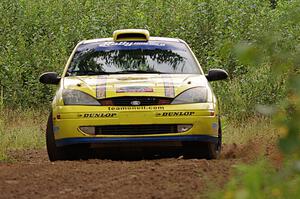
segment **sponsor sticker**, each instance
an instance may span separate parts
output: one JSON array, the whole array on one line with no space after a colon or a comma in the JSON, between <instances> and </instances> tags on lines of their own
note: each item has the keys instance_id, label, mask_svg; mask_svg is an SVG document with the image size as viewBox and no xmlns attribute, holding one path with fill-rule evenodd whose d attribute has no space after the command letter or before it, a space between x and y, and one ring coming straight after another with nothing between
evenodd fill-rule
<instances>
[{"instance_id":1,"label":"sponsor sticker","mask_svg":"<svg viewBox=\"0 0 300 199\"><path fill-rule=\"evenodd\" d=\"M175 93L173 81L171 77L168 78L164 77L163 80L164 78L164 82L165 96L168 97L175 97Z\"/></svg>"},{"instance_id":2,"label":"sponsor sticker","mask_svg":"<svg viewBox=\"0 0 300 199\"><path fill-rule=\"evenodd\" d=\"M117 113L83 113L85 114L81 114L78 116L85 118L112 118L117 116Z\"/></svg>"},{"instance_id":3,"label":"sponsor sticker","mask_svg":"<svg viewBox=\"0 0 300 199\"><path fill-rule=\"evenodd\" d=\"M162 43L158 43L150 42L152 43L146 42L105 42L98 45L100 47L119 46L142 46L140 47L147 46L160 46L158 47L166 46L166 44Z\"/></svg>"},{"instance_id":4,"label":"sponsor sticker","mask_svg":"<svg viewBox=\"0 0 300 199\"><path fill-rule=\"evenodd\" d=\"M100 76L99 83L100 84L96 86L96 95L97 99L102 99L106 97L106 87L107 77L105 76Z\"/></svg>"},{"instance_id":5,"label":"sponsor sticker","mask_svg":"<svg viewBox=\"0 0 300 199\"><path fill-rule=\"evenodd\" d=\"M132 111L147 110L145 111L150 110L148 111L157 110L164 110L164 107L162 106L119 106L121 107L115 106L111 106L113 107L108 107L108 110L111 111Z\"/></svg>"},{"instance_id":6,"label":"sponsor sticker","mask_svg":"<svg viewBox=\"0 0 300 199\"><path fill-rule=\"evenodd\" d=\"M105 51L124 50L155 50L159 49L164 50L170 50L185 51L185 49L180 47L176 45L171 42L154 41L142 42L133 41L115 42L109 42L105 41L107 42L95 42L91 43L83 44L78 47L76 52L80 52L87 51L91 49L92 49L98 52L101 51Z\"/></svg>"},{"instance_id":7,"label":"sponsor sticker","mask_svg":"<svg viewBox=\"0 0 300 199\"><path fill-rule=\"evenodd\" d=\"M153 92L153 88L152 87L142 86L127 86L125 87L120 87L116 89L116 92L119 93L130 93L145 92Z\"/></svg>"},{"instance_id":8,"label":"sponsor sticker","mask_svg":"<svg viewBox=\"0 0 300 199\"><path fill-rule=\"evenodd\" d=\"M156 116L159 117L175 117L180 116L178 117L183 116L191 116L195 114L195 112L163 112L161 113L157 113Z\"/></svg>"}]
</instances>

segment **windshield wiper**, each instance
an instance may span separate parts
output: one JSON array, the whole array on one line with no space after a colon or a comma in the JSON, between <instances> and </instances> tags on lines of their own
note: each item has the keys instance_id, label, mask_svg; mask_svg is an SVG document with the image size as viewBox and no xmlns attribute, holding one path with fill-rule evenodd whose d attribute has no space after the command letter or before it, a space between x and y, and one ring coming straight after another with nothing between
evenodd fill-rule
<instances>
[{"instance_id":1,"label":"windshield wiper","mask_svg":"<svg viewBox=\"0 0 300 199\"><path fill-rule=\"evenodd\" d=\"M68 75L66 76L84 76L97 75L101 75L118 74L131 74L138 73L143 74L141 73L148 74L162 74L162 72L156 71L151 71L135 70L126 70L124 71L111 72L99 71L76 71L68 72Z\"/></svg>"},{"instance_id":2,"label":"windshield wiper","mask_svg":"<svg viewBox=\"0 0 300 199\"><path fill-rule=\"evenodd\" d=\"M159 74L163 74L163 72L157 71L151 71L137 70L123 70L125 71L121 71L113 72L113 74L128 74L139 73L143 73L147 74L148 73Z\"/></svg>"},{"instance_id":3,"label":"windshield wiper","mask_svg":"<svg viewBox=\"0 0 300 199\"><path fill-rule=\"evenodd\" d=\"M109 72L99 71L71 71L73 72L68 72L69 74L69 76L75 75L76 76L83 76L87 75L85 76L94 75L105 75L110 74Z\"/></svg>"}]
</instances>

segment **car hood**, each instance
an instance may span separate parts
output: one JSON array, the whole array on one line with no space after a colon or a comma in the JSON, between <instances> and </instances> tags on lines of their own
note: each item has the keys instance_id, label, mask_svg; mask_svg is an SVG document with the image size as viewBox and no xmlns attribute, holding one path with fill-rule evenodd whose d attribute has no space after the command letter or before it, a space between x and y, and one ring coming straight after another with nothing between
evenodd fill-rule
<instances>
[{"instance_id":1,"label":"car hood","mask_svg":"<svg viewBox=\"0 0 300 199\"><path fill-rule=\"evenodd\" d=\"M208 86L208 82L204 75L192 74L114 74L110 75L90 76L72 76L63 78L61 82L63 89L74 89L83 91L98 99L126 96L146 96L165 97L172 98L176 96L180 93L190 88L199 86L206 87Z\"/></svg>"}]
</instances>

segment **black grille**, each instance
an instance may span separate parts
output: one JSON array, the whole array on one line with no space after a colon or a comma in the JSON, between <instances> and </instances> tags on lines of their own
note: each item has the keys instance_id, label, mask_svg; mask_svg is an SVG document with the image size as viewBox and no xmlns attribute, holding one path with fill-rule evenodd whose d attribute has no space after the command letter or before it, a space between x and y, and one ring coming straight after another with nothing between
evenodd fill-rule
<instances>
[{"instance_id":1,"label":"black grille","mask_svg":"<svg viewBox=\"0 0 300 199\"><path fill-rule=\"evenodd\" d=\"M117 97L115 98L107 98L104 100L110 100L112 101L112 105L117 106L133 106L131 105L140 106L154 105L165 104L170 104L171 100L172 99L167 98L153 97ZM132 104L132 102L137 102L137 104ZM101 104L101 101L100 102Z\"/></svg>"},{"instance_id":2,"label":"black grille","mask_svg":"<svg viewBox=\"0 0 300 199\"><path fill-rule=\"evenodd\" d=\"M176 133L177 133L177 125L171 124L166 124L164 125L124 125L104 126L96 126L95 131L96 135L136 135L155 134Z\"/></svg>"}]
</instances>

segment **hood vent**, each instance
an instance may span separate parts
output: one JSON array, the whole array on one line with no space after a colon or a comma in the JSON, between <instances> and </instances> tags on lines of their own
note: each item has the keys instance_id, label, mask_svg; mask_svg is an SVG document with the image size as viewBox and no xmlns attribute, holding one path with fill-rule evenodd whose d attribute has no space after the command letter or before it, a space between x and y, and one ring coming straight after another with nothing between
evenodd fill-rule
<instances>
[{"instance_id":1,"label":"hood vent","mask_svg":"<svg viewBox=\"0 0 300 199\"><path fill-rule=\"evenodd\" d=\"M126 29L122 30L118 30L114 31L113 36L113 38L115 42L126 41L148 41L150 36L149 32L148 30L140 29Z\"/></svg>"}]
</instances>

